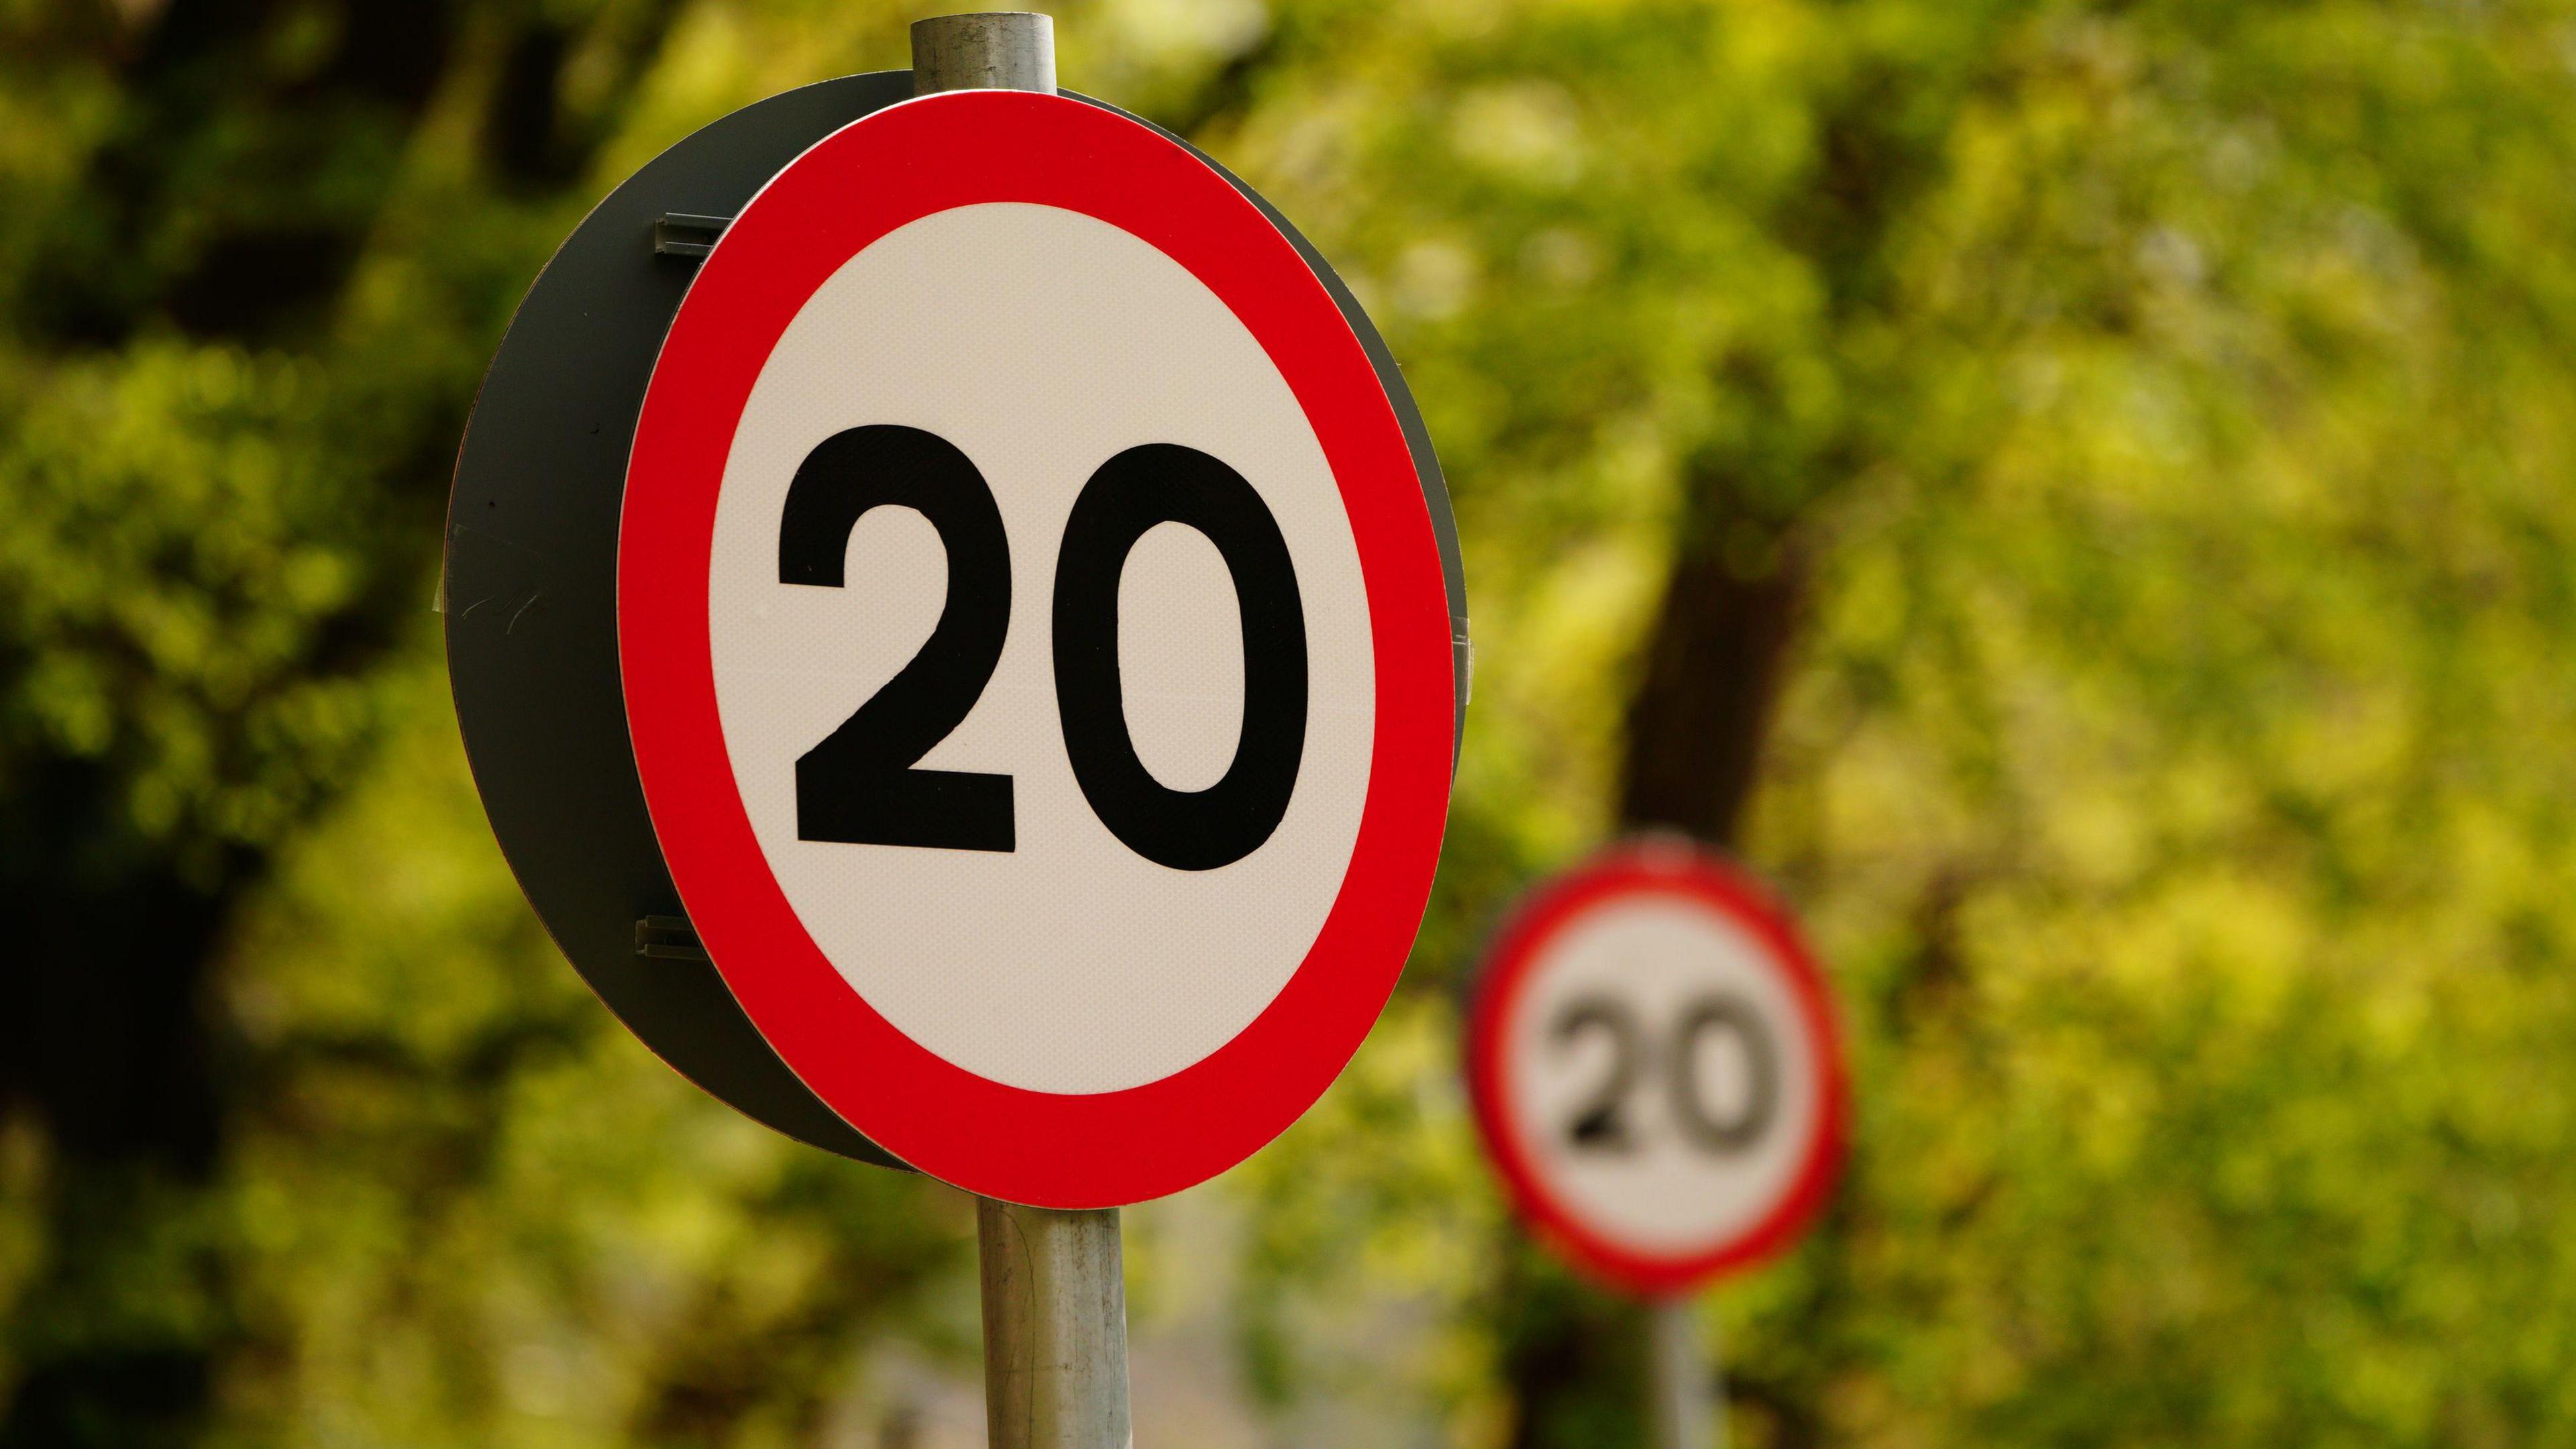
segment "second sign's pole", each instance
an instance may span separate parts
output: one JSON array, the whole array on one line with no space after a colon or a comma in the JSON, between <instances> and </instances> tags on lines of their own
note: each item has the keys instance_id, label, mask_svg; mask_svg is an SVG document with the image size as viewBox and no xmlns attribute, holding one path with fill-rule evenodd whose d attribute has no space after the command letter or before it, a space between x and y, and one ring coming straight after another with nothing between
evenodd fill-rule
<instances>
[{"instance_id":1,"label":"second sign's pole","mask_svg":"<svg viewBox=\"0 0 2576 1449\"><path fill-rule=\"evenodd\" d=\"M979 1241L989 1443L993 1449L1127 1449L1131 1447L1120 1216L1117 1210L1059 1211L978 1199ZM911 26L915 94L981 88L1056 91L1051 18L1040 13L961 13L924 20Z\"/></svg>"},{"instance_id":2,"label":"second sign's pole","mask_svg":"<svg viewBox=\"0 0 2576 1449\"><path fill-rule=\"evenodd\" d=\"M1703 1338L1691 1298L1684 1296L1656 1298L1647 1305L1650 1370L1650 1442L1653 1449L1724 1449L1722 1407L1713 1391L1713 1376L1703 1355Z\"/></svg>"}]
</instances>

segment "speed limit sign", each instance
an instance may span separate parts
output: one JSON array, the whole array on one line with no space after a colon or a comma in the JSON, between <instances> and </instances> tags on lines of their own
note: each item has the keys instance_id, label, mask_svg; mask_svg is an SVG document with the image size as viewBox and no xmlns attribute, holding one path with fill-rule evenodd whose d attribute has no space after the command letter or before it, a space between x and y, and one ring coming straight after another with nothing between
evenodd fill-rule
<instances>
[{"instance_id":1,"label":"speed limit sign","mask_svg":"<svg viewBox=\"0 0 2576 1449\"><path fill-rule=\"evenodd\" d=\"M1806 1226L1824 1201L1841 1162L1848 1101L1837 1033L1824 981L1790 918L1760 886L1731 865L1680 841L1654 839L1616 848L1541 888L1515 912L1489 955L1470 1017L1467 1056L1472 1095L1485 1141L1521 1212L1579 1265L1616 1286L1647 1296L1673 1295L1781 1249Z\"/></svg>"},{"instance_id":2,"label":"speed limit sign","mask_svg":"<svg viewBox=\"0 0 2576 1449\"><path fill-rule=\"evenodd\" d=\"M1292 1122L1337 1074L1385 1004L1419 923L1440 846L1466 680L1465 606L1447 500L1420 418L1381 339L1317 252L1256 194L1187 144L1107 104L1070 94L981 90L922 95L898 72L829 81L746 107L675 146L600 203L532 288L486 378L456 470L444 584L451 677L469 759L503 851L555 940L634 1033L699 1085L775 1128L849 1156L912 1166L988 1197L1059 1209L1121 1205L1180 1189L1235 1163Z\"/></svg>"},{"instance_id":3,"label":"speed limit sign","mask_svg":"<svg viewBox=\"0 0 2576 1449\"><path fill-rule=\"evenodd\" d=\"M655 832L695 933L766 1042L822 1102L901 1160L985 1195L1058 1208L1107 1206L1170 1192L1226 1168L1289 1124L1337 1073L1383 1007L1420 919L1446 818L1455 706L1449 585L1405 421L1338 300L1279 225L1194 152L1109 109L1049 94L967 90L903 102L839 130L778 172L723 233L679 308L642 403L626 485L617 560L617 639L635 758Z\"/></svg>"}]
</instances>

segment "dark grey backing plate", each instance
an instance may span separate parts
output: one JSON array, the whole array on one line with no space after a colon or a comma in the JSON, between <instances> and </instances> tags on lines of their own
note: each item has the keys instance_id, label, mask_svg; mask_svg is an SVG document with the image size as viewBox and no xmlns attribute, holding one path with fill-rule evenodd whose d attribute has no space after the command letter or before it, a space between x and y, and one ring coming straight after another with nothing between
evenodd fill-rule
<instances>
[{"instance_id":1,"label":"dark grey backing plate","mask_svg":"<svg viewBox=\"0 0 2576 1449\"><path fill-rule=\"evenodd\" d=\"M902 1166L814 1097L768 1047L710 964L642 957L635 930L642 917L683 915L645 805L627 732L617 660L615 578L620 505L634 426L667 329L697 269L695 260L653 253L654 222L666 215L733 217L775 173L834 130L912 94L909 71L847 76L771 97L712 123L657 157L600 203L562 246L525 298L487 373L459 455L445 542L446 629L451 682L470 765L503 852L540 919L584 979L630 1030L685 1077L747 1115L798 1140L865 1161ZM1264 200L1217 167L1285 233L1327 285L1363 344L1400 416L1439 541L1453 627L1460 724L1469 680L1463 578L1453 517L1421 417L1385 344L1323 257Z\"/></svg>"},{"instance_id":2,"label":"dark grey backing plate","mask_svg":"<svg viewBox=\"0 0 2576 1449\"><path fill-rule=\"evenodd\" d=\"M617 658L615 576L621 501L633 430L662 342L699 263L653 252L654 223L666 213L732 217L779 171L828 133L912 94L908 72L840 78L775 96L723 117L664 152L600 203L561 247L524 300L485 378L460 451L448 518L445 595L450 680L471 767L500 845L529 900L567 958L629 1029L686 1078L755 1119L804 1142L872 1162L899 1165L812 1095L766 1044L710 964L640 956L635 925L644 916L684 914L650 824L627 731Z\"/></svg>"}]
</instances>

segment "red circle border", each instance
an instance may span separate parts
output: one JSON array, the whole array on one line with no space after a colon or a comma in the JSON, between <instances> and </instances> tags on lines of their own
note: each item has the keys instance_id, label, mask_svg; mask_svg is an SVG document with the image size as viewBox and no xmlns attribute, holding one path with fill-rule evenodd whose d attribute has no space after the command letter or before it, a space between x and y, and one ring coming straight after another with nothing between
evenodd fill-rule
<instances>
[{"instance_id":1,"label":"red circle border","mask_svg":"<svg viewBox=\"0 0 2576 1449\"><path fill-rule=\"evenodd\" d=\"M621 522L617 586L620 660L629 724L650 815L684 904L725 981L770 1045L817 1096L879 1145L929 1174L986 1196L1051 1208L1095 1208L1146 1200L1198 1183L1248 1156L1299 1117L1348 1062L1390 996L1426 906L1448 810L1454 718L1446 587L1427 506L1397 415L1349 322L1294 246L1242 193L1194 155L1132 119L1072 100L1025 92L967 91L924 97L869 115L816 144L752 199L701 267L665 339L636 429ZM1299 968L1267 1009L1224 1047L1177 1073L1130 1089L1088 1095L1033 1092L969 1073L917 1044L866 1004L810 937L769 871L734 783L716 704L706 592L715 504L743 407L776 341L813 292L852 255L899 225L952 207L1006 201L1063 207L1123 228L1169 256L1211 289L1266 348L1320 438L1353 530L1370 607L1377 723L1359 835L1336 902Z\"/></svg>"},{"instance_id":2,"label":"red circle border","mask_svg":"<svg viewBox=\"0 0 2576 1449\"><path fill-rule=\"evenodd\" d=\"M1614 1287L1650 1298L1680 1296L1713 1279L1748 1269L1784 1250L1816 1219L1839 1176L1849 1140L1850 1093L1837 1020L1825 978L1790 914L1761 882L1728 860L1684 840L1648 838L1612 846L1525 896L1499 932L1477 984L1467 1027L1467 1078L1477 1124L1517 1210L1576 1266ZM1640 895L1677 897L1708 906L1751 933L1790 982L1823 1076L1816 1134L1780 1199L1750 1227L1700 1251L1671 1255L1641 1253L1596 1231L1548 1187L1511 1125L1500 1052L1508 1019L1544 948L1585 913L1616 900Z\"/></svg>"}]
</instances>

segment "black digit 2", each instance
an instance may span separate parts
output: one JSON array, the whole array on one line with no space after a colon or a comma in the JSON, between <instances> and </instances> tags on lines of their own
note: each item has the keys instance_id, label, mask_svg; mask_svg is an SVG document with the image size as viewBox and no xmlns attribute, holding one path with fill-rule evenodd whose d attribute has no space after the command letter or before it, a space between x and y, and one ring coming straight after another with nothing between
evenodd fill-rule
<instances>
[{"instance_id":1,"label":"black digit 2","mask_svg":"<svg viewBox=\"0 0 2576 1449\"><path fill-rule=\"evenodd\" d=\"M1299 772L1308 715L1308 653L1299 588L1284 537L1256 490L1232 468L1201 450L1173 444L1148 444L1118 453L1093 473L1074 503L1061 544L1053 599L1053 648L1060 722L1076 781L1102 823L1132 850L1174 870L1209 870L1236 862L1267 840L1283 818ZM1118 648L1119 585L1129 553L1142 534L1166 521L1197 529L1216 546L1232 577L1240 618L1244 685L1242 725L1227 774L1202 791L1174 791L1152 777L1137 754L1126 722Z\"/></svg>"},{"instance_id":2,"label":"black digit 2","mask_svg":"<svg viewBox=\"0 0 2576 1449\"><path fill-rule=\"evenodd\" d=\"M1718 1156L1744 1151L1760 1140L1776 1113L1779 1085L1777 1050L1760 1018L1746 1002L1729 995L1717 995L1696 1000L1679 1020L1669 1060L1670 1086L1676 1117L1686 1136L1701 1150ZM1747 1078L1746 1094L1740 1109L1723 1118L1708 1111L1697 1072L1702 1036L1720 1031L1734 1035L1742 1050Z\"/></svg>"},{"instance_id":3,"label":"black digit 2","mask_svg":"<svg viewBox=\"0 0 2576 1449\"><path fill-rule=\"evenodd\" d=\"M1644 1036L1634 1015L1618 1001L1601 997L1585 997L1574 1000L1554 1023L1552 1034L1561 1046L1588 1032L1607 1033L1612 1045L1609 1070L1566 1126L1568 1141L1579 1150L1626 1152L1636 1145L1622 1114L1628 1097L1643 1066Z\"/></svg>"},{"instance_id":4,"label":"black digit 2","mask_svg":"<svg viewBox=\"0 0 2576 1449\"><path fill-rule=\"evenodd\" d=\"M840 588L850 534L862 515L879 506L913 507L935 527L947 556L946 596L940 619L915 656L867 702L795 762L797 832L804 840L1008 852L1016 848L1012 776L914 768L914 762L955 729L976 703L999 661L1008 625L1011 581L1007 538L995 498L975 465L952 444L926 431L895 425L870 425L842 431L819 444L800 465L787 493L779 534L780 583Z\"/></svg>"}]
</instances>

